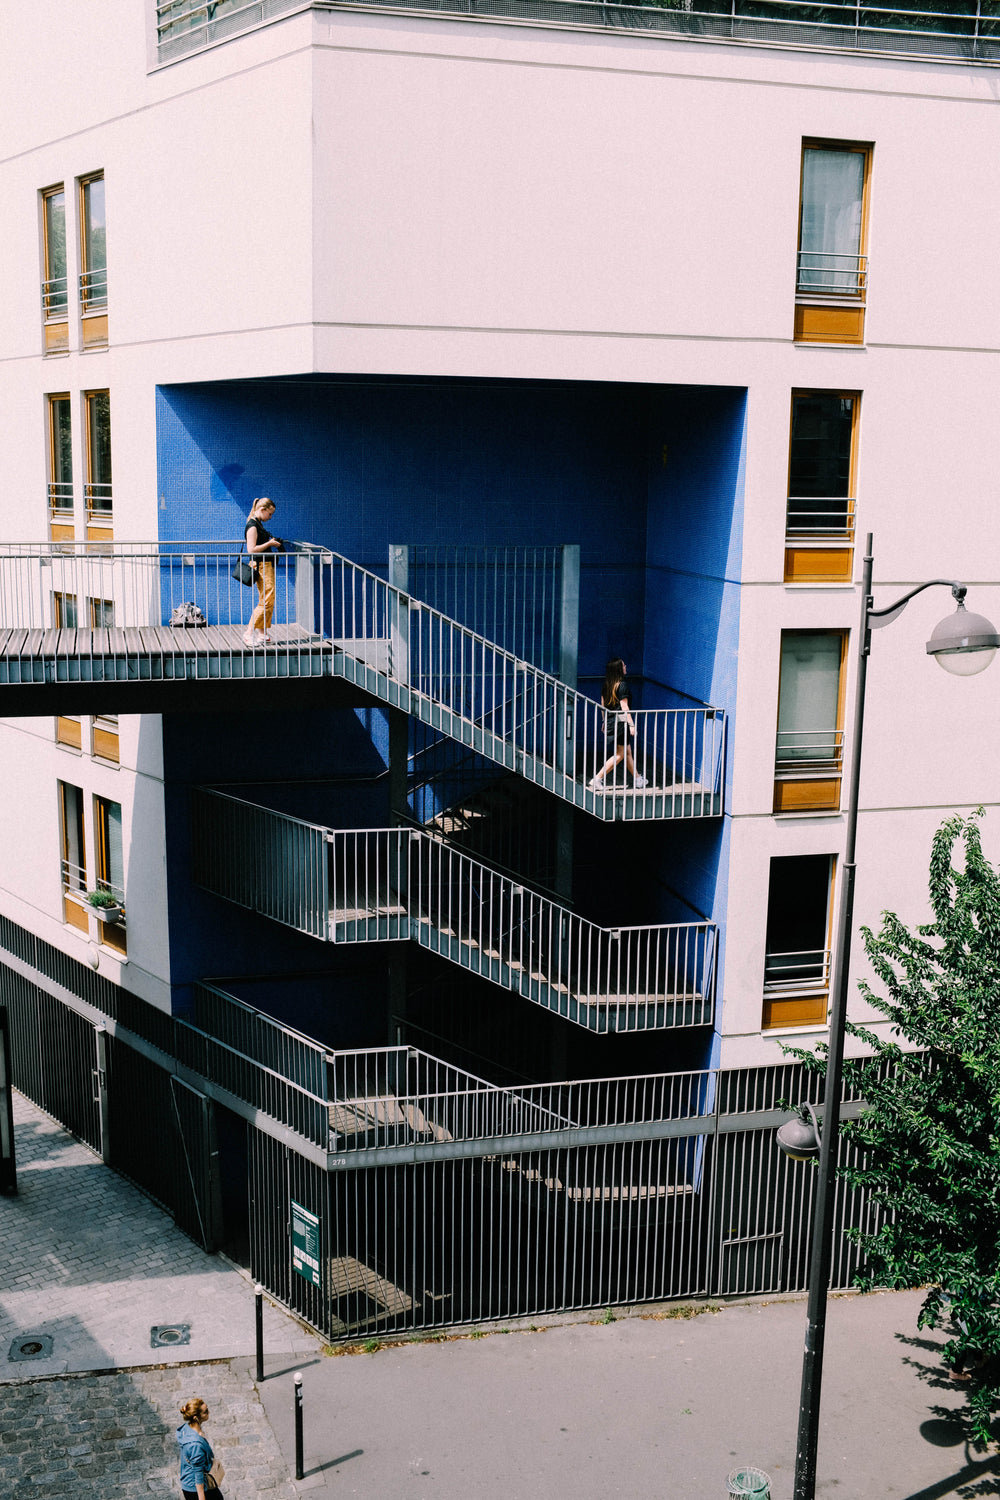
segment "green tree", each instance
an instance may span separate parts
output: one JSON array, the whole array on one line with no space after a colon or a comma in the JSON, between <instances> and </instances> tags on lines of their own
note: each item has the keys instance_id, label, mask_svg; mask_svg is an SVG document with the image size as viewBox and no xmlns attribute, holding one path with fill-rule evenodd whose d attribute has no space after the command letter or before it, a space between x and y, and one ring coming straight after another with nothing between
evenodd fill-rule
<instances>
[{"instance_id":1,"label":"green tree","mask_svg":"<svg viewBox=\"0 0 1000 1500\"><path fill-rule=\"evenodd\" d=\"M1000 876L982 854L978 810L971 818L949 818L934 836L929 876L933 921L911 932L895 913L884 912L880 932L862 929L865 948L882 990L860 982L866 1000L892 1023L891 1039L849 1021L847 1030L870 1046L872 1056L847 1063L848 1078L866 1100L862 1117L843 1126L842 1133L859 1147L858 1164L840 1169L851 1186L863 1188L888 1211L876 1232L853 1231L868 1260L858 1284L864 1289L932 1285L922 1304L918 1326L946 1330L945 1364L968 1379L968 1431L976 1449L991 1442L990 1420L1000 1403Z\"/></svg>"}]
</instances>

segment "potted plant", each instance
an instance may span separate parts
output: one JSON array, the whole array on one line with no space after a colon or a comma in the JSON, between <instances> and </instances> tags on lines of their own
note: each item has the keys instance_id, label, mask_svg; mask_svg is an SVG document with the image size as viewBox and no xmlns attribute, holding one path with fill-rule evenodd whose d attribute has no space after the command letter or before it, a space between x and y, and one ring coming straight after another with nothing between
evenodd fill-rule
<instances>
[{"instance_id":1,"label":"potted plant","mask_svg":"<svg viewBox=\"0 0 1000 1500\"><path fill-rule=\"evenodd\" d=\"M124 915L124 907L116 896L111 891L100 889L88 891L86 898L103 922L116 923L121 921Z\"/></svg>"}]
</instances>

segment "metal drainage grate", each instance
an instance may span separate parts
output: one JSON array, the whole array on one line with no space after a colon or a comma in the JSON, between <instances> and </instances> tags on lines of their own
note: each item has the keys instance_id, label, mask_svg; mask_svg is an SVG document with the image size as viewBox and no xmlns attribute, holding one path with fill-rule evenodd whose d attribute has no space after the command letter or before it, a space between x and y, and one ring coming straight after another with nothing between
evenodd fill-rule
<instances>
[{"instance_id":1,"label":"metal drainage grate","mask_svg":"<svg viewBox=\"0 0 1000 1500\"><path fill-rule=\"evenodd\" d=\"M158 1325L151 1328L150 1344L151 1348L156 1348L186 1345L190 1343L190 1324L173 1324L171 1325Z\"/></svg>"},{"instance_id":2,"label":"metal drainage grate","mask_svg":"<svg viewBox=\"0 0 1000 1500\"><path fill-rule=\"evenodd\" d=\"M8 1356L10 1361L23 1361L48 1357L52 1355L53 1341L52 1336L41 1334L27 1334L16 1337L12 1342L9 1349Z\"/></svg>"}]
</instances>

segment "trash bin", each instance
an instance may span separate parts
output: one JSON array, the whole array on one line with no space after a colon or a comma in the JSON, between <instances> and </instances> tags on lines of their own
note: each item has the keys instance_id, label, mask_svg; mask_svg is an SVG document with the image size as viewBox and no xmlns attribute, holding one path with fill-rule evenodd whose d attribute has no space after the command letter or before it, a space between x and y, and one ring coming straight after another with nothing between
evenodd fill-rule
<instances>
[{"instance_id":1,"label":"trash bin","mask_svg":"<svg viewBox=\"0 0 1000 1500\"><path fill-rule=\"evenodd\" d=\"M770 1477L764 1472L754 1467L741 1467L731 1472L728 1478L728 1497L753 1497L753 1500L770 1500Z\"/></svg>"}]
</instances>

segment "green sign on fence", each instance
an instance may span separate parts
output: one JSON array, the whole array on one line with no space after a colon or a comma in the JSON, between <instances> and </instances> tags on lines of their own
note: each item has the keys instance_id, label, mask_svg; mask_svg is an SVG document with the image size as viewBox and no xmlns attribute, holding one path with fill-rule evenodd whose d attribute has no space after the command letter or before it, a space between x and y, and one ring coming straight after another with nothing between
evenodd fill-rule
<instances>
[{"instance_id":1,"label":"green sign on fence","mask_svg":"<svg viewBox=\"0 0 1000 1500\"><path fill-rule=\"evenodd\" d=\"M320 1222L317 1216L293 1200L291 1206L292 1263L294 1271L315 1286L320 1286Z\"/></svg>"}]
</instances>

